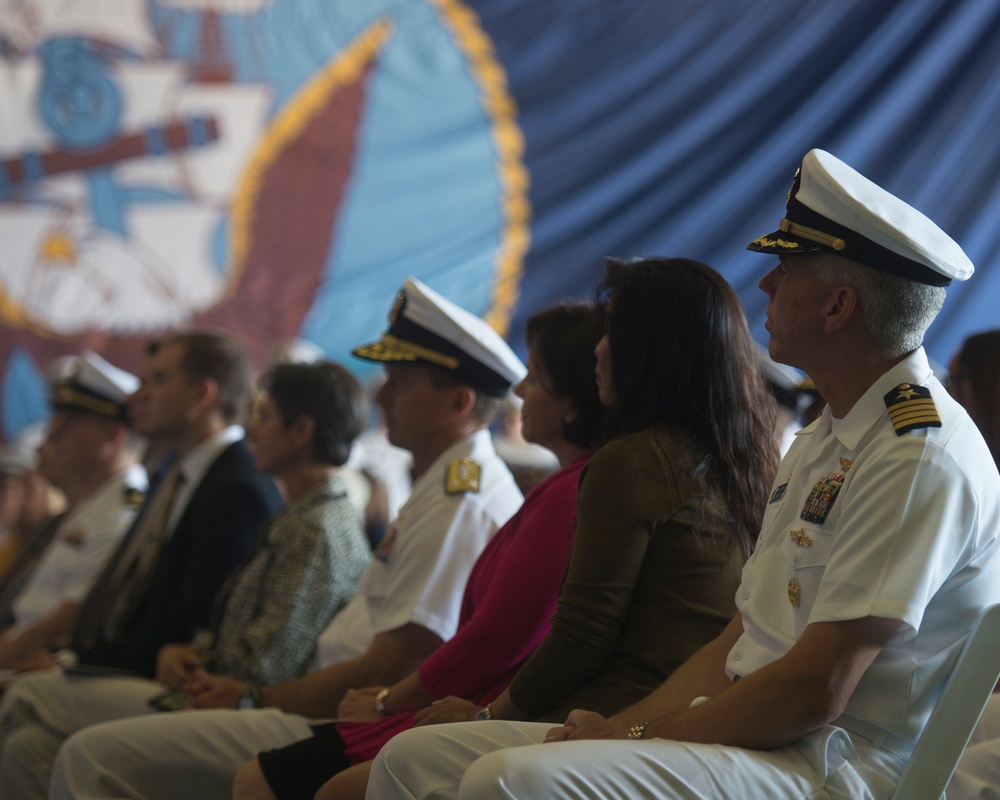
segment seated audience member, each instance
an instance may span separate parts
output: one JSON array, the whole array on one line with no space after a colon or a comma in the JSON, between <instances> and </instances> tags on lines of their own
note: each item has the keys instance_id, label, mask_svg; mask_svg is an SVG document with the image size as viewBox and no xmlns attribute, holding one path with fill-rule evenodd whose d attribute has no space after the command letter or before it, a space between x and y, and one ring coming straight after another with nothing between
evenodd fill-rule
<instances>
[{"instance_id":1,"label":"seated audience member","mask_svg":"<svg viewBox=\"0 0 1000 800\"><path fill-rule=\"evenodd\" d=\"M298 680L264 686L203 673L185 686L197 712L123 720L87 728L65 743L51 791L55 796L126 791L127 797L228 797L236 770L262 750L281 747L309 737L314 719L333 717L346 689L395 682L409 674L456 631L464 585L475 561L495 531L515 513L523 500L510 474L494 451L487 428L502 397L525 369L503 340L485 322L451 303L416 280L408 278L390 313L390 327L380 341L356 349L355 355L384 363L388 379L377 396L391 443L411 452L416 476L413 492L380 544L354 598L324 632L318 644L323 668ZM85 766L77 761L77 753L84 753Z\"/></svg>"},{"instance_id":2,"label":"seated audience member","mask_svg":"<svg viewBox=\"0 0 1000 800\"><path fill-rule=\"evenodd\" d=\"M94 353L86 353L76 363L72 371L53 389L51 418L38 453L40 471L45 478L65 494L69 507L53 538L11 606L12 623L0 637L0 667L17 669L38 651L65 644L74 627L81 604L136 515L147 485L146 474L138 462L138 440L129 432L125 419L125 401L139 383L135 376L117 368Z\"/></svg>"},{"instance_id":3,"label":"seated audience member","mask_svg":"<svg viewBox=\"0 0 1000 800\"><path fill-rule=\"evenodd\" d=\"M985 439L995 462L1000 466L1000 330L991 330L968 337L953 358L949 368L949 389L970 415ZM1000 693L994 693L987 706L947 789L947 800L983 800L1000 797Z\"/></svg>"},{"instance_id":4,"label":"seated audience member","mask_svg":"<svg viewBox=\"0 0 1000 800\"><path fill-rule=\"evenodd\" d=\"M414 712L437 699L454 694L483 705L504 690L518 668L548 632L572 545L578 478L600 436L603 413L594 378L594 348L604 329L601 311L588 305L555 306L528 320L528 373L514 391L521 397L525 436L559 456L560 470L530 492L520 510L496 534L477 561L466 586L458 631L415 671L390 687L374 687L347 693L338 710L339 719L373 720L359 725L327 725L314 736L290 747L262 754L260 760L266 767L266 783L254 760L236 778L234 796L266 797L272 785L279 797L312 797L326 779L351 763L368 760L395 733L414 725Z\"/></svg>"},{"instance_id":5,"label":"seated audience member","mask_svg":"<svg viewBox=\"0 0 1000 800\"><path fill-rule=\"evenodd\" d=\"M256 551L245 567L230 579L217 598L211 634L197 636L191 645L174 645L171 652L160 651L157 678L178 691L202 669L256 685L293 679L317 668L317 638L338 612L351 600L371 557L359 513L350 500L338 474L367 418L366 401L359 383L343 366L327 361L273 365L261 379L262 390L255 402L246 438L259 470L272 476L283 489L287 504L264 529Z\"/></svg>"},{"instance_id":6,"label":"seated audience member","mask_svg":"<svg viewBox=\"0 0 1000 800\"><path fill-rule=\"evenodd\" d=\"M0 458L6 472L0 480L3 484L2 492L9 487L16 496L17 512L12 514L8 529L9 560L0 576L0 629L13 624L12 605L58 529L58 518L65 511L65 499L61 492L50 484L38 470L36 447L28 448L25 442L10 446Z\"/></svg>"},{"instance_id":7,"label":"seated audience member","mask_svg":"<svg viewBox=\"0 0 1000 800\"><path fill-rule=\"evenodd\" d=\"M262 524L280 508L281 500L273 481L255 470L238 423L244 416L252 384L251 367L243 346L223 333L191 332L174 335L150 349L138 390L129 400L129 418L136 432L160 444L169 441L177 455L82 605L71 640L71 650L81 665L66 673L56 670L23 677L6 690L0 709L0 797L45 798L53 759L62 740L76 728L79 708L88 706L89 682L96 671L124 670L152 679L160 646L171 642L190 641L198 629L209 627L213 600L224 582L252 553Z\"/></svg>"},{"instance_id":8,"label":"seated audience member","mask_svg":"<svg viewBox=\"0 0 1000 800\"><path fill-rule=\"evenodd\" d=\"M632 262L609 261L604 288L609 295L607 333L597 347L597 380L601 398L608 407L611 438L586 467L580 485L577 532L569 569L550 634L501 695L469 726L434 726L405 733L419 743L425 731L442 730L422 757L433 771L439 742L444 753L456 748L469 757L508 746L507 726L481 720L539 720L526 729L543 732L578 706L612 714L642 699L705 643L725 629L735 610L733 597L742 564L752 548L752 532L760 526L777 461L777 447L773 434L773 402L766 390L742 308L732 288L711 267L686 259L648 259ZM359 776L345 771L326 786L324 797L353 796ZM448 715L449 706L439 706L427 716L434 722L476 718L476 710L454 702L460 713ZM450 730L461 730L462 746L451 740Z\"/></svg>"},{"instance_id":9,"label":"seated audience member","mask_svg":"<svg viewBox=\"0 0 1000 800\"><path fill-rule=\"evenodd\" d=\"M801 432L779 468L759 537L736 597L739 611L729 626L650 696L610 718L577 708L560 727L496 722L407 731L385 746L372 769L370 796L380 798L628 798L889 797L975 618L983 607L1000 599L1000 478L974 422L935 379L919 343L944 300L944 284L971 276L973 267L959 246L923 216L822 150L806 154L779 230L755 240L749 249L779 254L779 263L759 284L769 297L766 325L771 357L809 373L828 405L818 421Z\"/></svg>"},{"instance_id":10,"label":"seated audience member","mask_svg":"<svg viewBox=\"0 0 1000 800\"><path fill-rule=\"evenodd\" d=\"M37 460L34 451L29 451L15 444L2 444L0 448L0 581L16 555L22 541L18 524L24 505L25 487L23 477L29 470L34 469Z\"/></svg>"}]
</instances>

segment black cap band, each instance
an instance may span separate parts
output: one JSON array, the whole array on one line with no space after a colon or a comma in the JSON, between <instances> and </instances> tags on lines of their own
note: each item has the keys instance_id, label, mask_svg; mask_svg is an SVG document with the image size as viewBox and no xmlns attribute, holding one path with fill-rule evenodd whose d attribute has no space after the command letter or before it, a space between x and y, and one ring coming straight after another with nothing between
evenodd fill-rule
<instances>
[{"instance_id":1,"label":"black cap band","mask_svg":"<svg viewBox=\"0 0 1000 800\"><path fill-rule=\"evenodd\" d=\"M785 219L793 225L786 231L795 237L808 239L813 249L823 250L899 276L906 279L929 285L943 287L951 285L951 279L931 268L893 252L862 235L814 211L792 197L788 203ZM795 229L802 227L818 232L820 236L814 239L810 233Z\"/></svg>"}]
</instances>

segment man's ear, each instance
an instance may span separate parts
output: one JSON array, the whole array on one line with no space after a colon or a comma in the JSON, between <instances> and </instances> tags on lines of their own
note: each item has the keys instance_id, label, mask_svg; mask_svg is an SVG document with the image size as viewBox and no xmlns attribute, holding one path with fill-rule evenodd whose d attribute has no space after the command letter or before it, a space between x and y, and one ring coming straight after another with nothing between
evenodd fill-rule
<instances>
[{"instance_id":1,"label":"man's ear","mask_svg":"<svg viewBox=\"0 0 1000 800\"><path fill-rule=\"evenodd\" d=\"M855 314L858 307L858 300L856 291L853 287L842 285L832 289L828 296L824 309L824 325L826 333L832 333L843 329Z\"/></svg>"},{"instance_id":2,"label":"man's ear","mask_svg":"<svg viewBox=\"0 0 1000 800\"><path fill-rule=\"evenodd\" d=\"M130 434L126 426L116 422L109 421L105 430L101 445L104 452L117 452L124 448L127 443Z\"/></svg>"},{"instance_id":3,"label":"man's ear","mask_svg":"<svg viewBox=\"0 0 1000 800\"><path fill-rule=\"evenodd\" d=\"M195 383L194 396L195 400L194 404L194 408L201 412L206 412L212 410L216 403L218 397L219 391L218 383L212 378L205 377L198 379Z\"/></svg>"},{"instance_id":4,"label":"man's ear","mask_svg":"<svg viewBox=\"0 0 1000 800\"><path fill-rule=\"evenodd\" d=\"M473 388L466 386L458 386L453 390L451 405L451 409L456 416L461 417L466 417L471 415L475 406L477 395Z\"/></svg>"}]
</instances>

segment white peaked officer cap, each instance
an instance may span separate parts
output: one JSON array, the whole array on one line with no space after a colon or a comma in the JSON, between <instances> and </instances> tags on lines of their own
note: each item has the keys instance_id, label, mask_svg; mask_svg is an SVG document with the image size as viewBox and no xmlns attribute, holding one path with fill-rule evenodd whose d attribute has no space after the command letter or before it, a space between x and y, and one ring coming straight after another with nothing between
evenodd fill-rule
<instances>
[{"instance_id":1,"label":"white peaked officer cap","mask_svg":"<svg viewBox=\"0 0 1000 800\"><path fill-rule=\"evenodd\" d=\"M407 278L389 314L389 328L378 341L355 349L352 354L362 359L378 362L403 362L432 364L454 373L457 378L475 389L500 398L527 373L525 367L499 334L481 319L451 302L414 278Z\"/></svg>"},{"instance_id":2,"label":"white peaked officer cap","mask_svg":"<svg viewBox=\"0 0 1000 800\"><path fill-rule=\"evenodd\" d=\"M55 410L82 411L125 422L126 416L125 406L127 398L139 387L139 378L111 364L95 353L88 351L78 358L74 364L53 387L51 404Z\"/></svg>"},{"instance_id":3,"label":"white peaked officer cap","mask_svg":"<svg viewBox=\"0 0 1000 800\"><path fill-rule=\"evenodd\" d=\"M805 155L788 196L786 215L779 224L779 230L756 239L747 248L751 250L775 254L826 251L917 282L946 287L953 280L965 281L973 274L974 266L959 245L926 216L872 182L828 152L814 148Z\"/></svg>"}]
</instances>

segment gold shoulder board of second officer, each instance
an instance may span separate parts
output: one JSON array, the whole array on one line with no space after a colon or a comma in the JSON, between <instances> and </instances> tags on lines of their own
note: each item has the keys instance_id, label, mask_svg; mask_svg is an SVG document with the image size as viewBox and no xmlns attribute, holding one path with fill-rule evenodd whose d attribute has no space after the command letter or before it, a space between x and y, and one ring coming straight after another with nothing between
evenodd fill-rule
<instances>
[{"instance_id":1,"label":"gold shoulder board of second officer","mask_svg":"<svg viewBox=\"0 0 1000 800\"><path fill-rule=\"evenodd\" d=\"M145 493L143 490L136 487L126 487L124 491L124 501L127 506L140 506L144 501L145 497Z\"/></svg>"},{"instance_id":2,"label":"gold shoulder board of second officer","mask_svg":"<svg viewBox=\"0 0 1000 800\"><path fill-rule=\"evenodd\" d=\"M461 458L450 463L446 469L445 490L447 494L464 493L478 493L480 486L480 465L475 461L469 458Z\"/></svg>"},{"instance_id":3,"label":"gold shoulder board of second officer","mask_svg":"<svg viewBox=\"0 0 1000 800\"><path fill-rule=\"evenodd\" d=\"M922 386L903 383L885 395L884 399L890 420L897 435L901 435L912 430L942 426L941 418L929 390Z\"/></svg>"}]
</instances>

